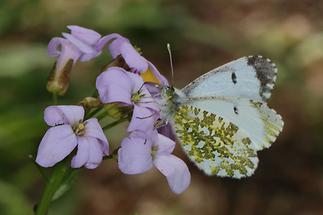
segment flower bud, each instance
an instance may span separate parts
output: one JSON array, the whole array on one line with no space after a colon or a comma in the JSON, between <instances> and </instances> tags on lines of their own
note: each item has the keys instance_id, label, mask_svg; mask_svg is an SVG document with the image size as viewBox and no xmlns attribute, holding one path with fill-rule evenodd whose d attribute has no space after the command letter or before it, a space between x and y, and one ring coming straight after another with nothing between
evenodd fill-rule
<instances>
[{"instance_id":1,"label":"flower bud","mask_svg":"<svg viewBox=\"0 0 323 215\"><path fill-rule=\"evenodd\" d=\"M86 97L80 102L80 106L81 104L84 108L89 109L99 107L101 104L100 100L94 97Z\"/></svg>"}]
</instances>

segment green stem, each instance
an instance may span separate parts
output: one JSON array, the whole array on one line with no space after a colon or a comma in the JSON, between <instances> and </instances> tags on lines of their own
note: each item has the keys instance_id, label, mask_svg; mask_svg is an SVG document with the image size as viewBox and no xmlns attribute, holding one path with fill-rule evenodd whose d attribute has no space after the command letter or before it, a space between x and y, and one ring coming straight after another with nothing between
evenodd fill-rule
<instances>
[{"instance_id":1,"label":"green stem","mask_svg":"<svg viewBox=\"0 0 323 215\"><path fill-rule=\"evenodd\" d=\"M103 108L103 110L100 114L98 111L98 113L95 118L96 118L100 121L101 120L107 116L108 116L105 110Z\"/></svg>"},{"instance_id":2,"label":"green stem","mask_svg":"<svg viewBox=\"0 0 323 215\"><path fill-rule=\"evenodd\" d=\"M84 118L87 119L91 118L92 117L97 114L97 113L101 111L101 108L97 108L97 109L90 111L86 114Z\"/></svg>"},{"instance_id":3,"label":"green stem","mask_svg":"<svg viewBox=\"0 0 323 215\"><path fill-rule=\"evenodd\" d=\"M58 101L58 97L57 93L53 93L52 96L53 100L53 104L56 105L57 105Z\"/></svg>"},{"instance_id":4,"label":"green stem","mask_svg":"<svg viewBox=\"0 0 323 215\"><path fill-rule=\"evenodd\" d=\"M35 215L46 215L49 208L51 202L55 193L58 189L62 183L69 169L69 162L65 160L65 161L62 162L56 165L50 178L46 186L40 201L36 208Z\"/></svg>"}]
</instances>

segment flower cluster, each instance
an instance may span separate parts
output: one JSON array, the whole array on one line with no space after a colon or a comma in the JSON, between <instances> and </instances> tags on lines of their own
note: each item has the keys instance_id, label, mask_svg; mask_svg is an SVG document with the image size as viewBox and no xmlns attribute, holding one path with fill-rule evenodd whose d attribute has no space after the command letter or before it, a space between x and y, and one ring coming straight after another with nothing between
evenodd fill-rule
<instances>
[{"instance_id":1,"label":"flower cluster","mask_svg":"<svg viewBox=\"0 0 323 215\"><path fill-rule=\"evenodd\" d=\"M48 54L57 58L56 64L49 78L47 89L54 94L63 95L68 88L69 76L74 64L78 61L88 61L98 56L106 47L114 60L107 65L102 73L97 77L96 86L98 93L98 98L93 98L96 103L95 107L89 107L81 103L83 105L50 106L45 109L44 117L45 121L50 127L42 139L38 149L36 162L43 167L50 167L71 156L71 168L85 167L91 169L96 168L102 161L105 156L111 157L115 153L117 157L119 169L126 174L138 174L146 172L154 166L165 176L172 191L178 194L186 190L190 182L190 173L185 163L180 159L172 154L175 147L174 137L167 127L168 131L164 132L156 127L157 120L161 118L160 114L161 110L152 95L152 88L145 82L152 82L162 85L168 85L167 79L163 77L152 63L143 57L127 38L115 33L103 36L92 30L77 26L67 26L71 30L71 34L63 33L63 38L53 38L48 45ZM109 144L103 129L100 124L100 118L95 116L99 112L105 113L105 106L117 103L117 107L126 108L131 111L125 113L120 117L130 120L127 130L127 137L123 138L117 151L109 153Z\"/></svg>"}]
</instances>

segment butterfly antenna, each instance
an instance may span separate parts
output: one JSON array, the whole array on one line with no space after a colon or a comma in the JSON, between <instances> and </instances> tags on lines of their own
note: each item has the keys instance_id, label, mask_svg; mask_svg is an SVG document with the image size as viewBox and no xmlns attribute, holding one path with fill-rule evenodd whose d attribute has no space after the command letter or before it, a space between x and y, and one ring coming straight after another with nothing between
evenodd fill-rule
<instances>
[{"instance_id":1,"label":"butterfly antenna","mask_svg":"<svg viewBox=\"0 0 323 215\"><path fill-rule=\"evenodd\" d=\"M171 74L171 84L173 87L174 83L174 75L173 62L171 48L169 43L167 43L167 48L169 55L170 60Z\"/></svg>"}]
</instances>

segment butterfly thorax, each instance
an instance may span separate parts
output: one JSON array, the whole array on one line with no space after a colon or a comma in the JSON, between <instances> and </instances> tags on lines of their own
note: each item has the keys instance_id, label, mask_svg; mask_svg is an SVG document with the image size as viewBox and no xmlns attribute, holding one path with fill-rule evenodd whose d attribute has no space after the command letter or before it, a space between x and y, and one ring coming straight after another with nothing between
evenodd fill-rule
<instances>
[{"instance_id":1,"label":"butterfly thorax","mask_svg":"<svg viewBox=\"0 0 323 215\"><path fill-rule=\"evenodd\" d=\"M162 86L161 91L160 98L157 99L157 102L161 110L161 114L163 119L168 121L171 117L172 118L179 106L184 103L187 99L186 95L179 90L171 86Z\"/></svg>"}]
</instances>

